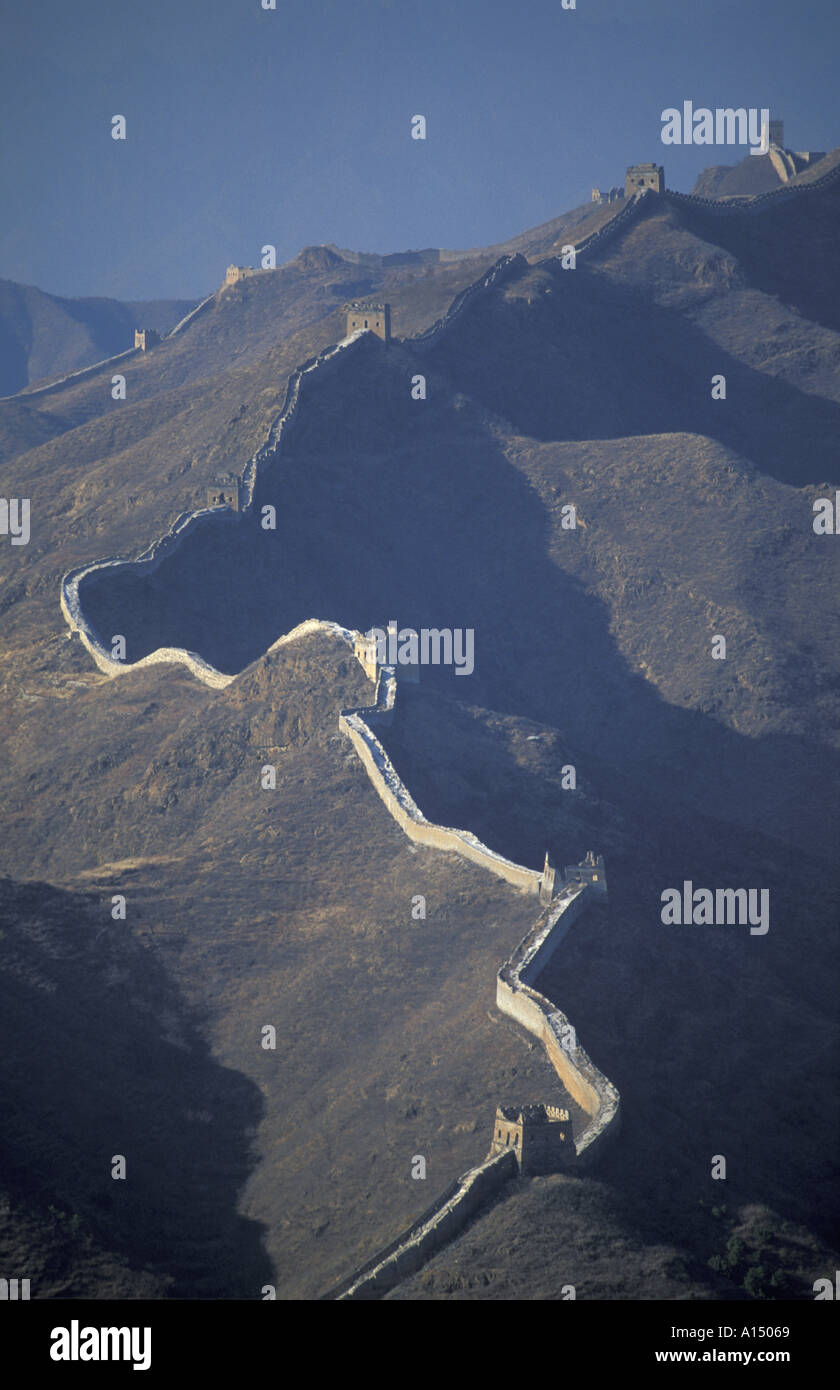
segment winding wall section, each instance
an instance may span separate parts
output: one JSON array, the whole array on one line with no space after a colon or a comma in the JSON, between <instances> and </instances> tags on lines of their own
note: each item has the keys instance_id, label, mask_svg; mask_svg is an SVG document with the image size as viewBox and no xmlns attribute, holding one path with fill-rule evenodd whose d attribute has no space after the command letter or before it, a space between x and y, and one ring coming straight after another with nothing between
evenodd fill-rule
<instances>
[{"instance_id":1,"label":"winding wall section","mask_svg":"<svg viewBox=\"0 0 840 1390\"><path fill-rule=\"evenodd\" d=\"M499 971L496 996L498 1008L538 1038L562 1083L588 1116L587 1124L575 1140L575 1166L588 1166L618 1132L621 1103L617 1089L593 1064L566 1015L537 990L533 983L556 951L571 926L591 900L594 891L589 883L571 882L563 886ZM324 1296L331 1300L377 1299L415 1271L461 1231L473 1214L490 1200L519 1169L513 1150L492 1155L448 1188L410 1227ZM461 854L529 893L545 889L545 876L498 856L469 833L428 823L414 802L370 725L391 722L398 688L394 667L379 669L374 706L341 711L338 725L350 738L376 790L406 834L419 843Z\"/></svg>"},{"instance_id":2,"label":"winding wall section","mask_svg":"<svg viewBox=\"0 0 840 1390\"><path fill-rule=\"evenodd\" d=\"M182 663L202 682L214 688L225 688L235 677L219 671L196 653L180 648L159 648L138 661L130 663L114 659L98 635L85 618L80 599L80 585L91 575L108 570L142 569L147 573L153 573L165 558L171 555L191 527L233 523L237 515L229 507L223 506L181 513L167 533L134 559L111 557L71 570L61 580L60 607L71 632L76 632L101 671L113 677L156 663ZM270 427L266 441L247 463L243 479L243 513L250 510L260 465L278 450L283 431L289 425L300 397L301 384L304 378L334 360L340 352L359 340L364 333L356 333L325 350L296 369L289 380L282 410Z\"/></svg>"},{"instance_id":3,"label":"winding wall section","mask_svg":"<svg viewBox=\"0 0 840 1390\"><path fill-rule=\"evenodd\" d=\"M372 727L374 723L386 726L391 722L395 704L397 683L394 667L381 667L379 675L374 706L343 710L339 716L339 727L350 739L377 792L396 821L411 840L429 847L457 853L495 874L526 893L540 894L546 881L542 872L514 863L487 847L471 832L442 826L428 821L416 804L395 769Z\"/></svg>"},{"instance_id":4,"label":"winding wall section","mask_svg":"<svg viewBox=\"0 0 840 1390\"><path fill-rule=\"evenodd\" d=\"M566 1016L535 988L535 981L593 895L591 884L571 882L563 886L497 973L497 1007L539 1039L564 1086L588 1116L588 1122L575 1141L575 1163L588 1165L618 1131L621 1104L617 1088L593 1065ZM397 688L396 670L384 666L379 670L374 705L340 711L339 727L349 737L375 789L403 831L415 842L462 855L527 893L552 894L555 880L497 855L469 832L430 823L422 814L389 759L372 725L387 725L393 717ZM467 1220L519 1170L514 1152L510 1150L493 1155L455 1182L405 1231L324 1297L335 1299L377 1298L417 1268L462 1229ZM180 515L168 533L134 561L112 558L71 571L61 582L61 608L72 631L77 631L99 668L111 676L161 661L181 662L207 685L222 689L236 678L217 671L198 655L181 649L159 649L132 665L115 661L83 618L78 591L83 578L97 571L136 564L155 568L177 544L189 526L216 523L233 515L228 509L214 508ZM271 426L266 441L248 463L243 480L247 511L252 505L259 466L275 453L295 410L305 376L323 368L362 335L358 332L303 364L290 378L282 411ZM476 296L514 276L528 261L520 255L502 257L487 273L457 296L445 315L411 343L421 351L429 347ZM721 214L761 211L767 204L825 188L840 179L840 166L812 183L782 188L735 206L675 193L664 194L672 201L707 208ZM648 192L633 198L603 226L576 245L577 254L598 247L646 210L654 207L658 195ZM328 631L352 647L360 636L332 623L310 619L278 639L269 650L315 631ZM172 332L180 330L207 304L204 300Z\"/></svg>"},{"instance_id":5,"label":"winding wall section","mask_svg":"<svg viewBox=\"0 0 840 1390\"><path fill-rule=\"evenodd\" d=\"M516 1174L517 1163L512 1150L490 1157L448 1186L429 1208L396 1238L323 1296L325 1300L342 1301L372 1300L380 1297L402 1280L415 1272L441 1248L458 1234L472 1215L485 1205Z\"/></svg>"}]
</instances>

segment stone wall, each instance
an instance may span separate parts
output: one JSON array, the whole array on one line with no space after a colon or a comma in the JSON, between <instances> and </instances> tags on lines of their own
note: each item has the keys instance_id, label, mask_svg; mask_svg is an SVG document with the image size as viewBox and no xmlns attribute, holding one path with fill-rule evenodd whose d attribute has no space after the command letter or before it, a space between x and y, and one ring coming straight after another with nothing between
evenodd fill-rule
<instances>
[{"instance_id":1,"label":"stone wall","mask_svg":"<svg viewBox=\"0 0 840 1390\"><path fill-rule=\"evenodd\" d=\"M619 1130L620 1100L617 1089L593 1064L566 1016L532 986L584 908L601 895L591 883L575 881L565 884L501 968L497 978L497 1004L501 1012L513 1018L540 1040L560 1080L590 1119L575 1141L574 1166L587 1168ZM338 726L350 738L377 792L404 832L415 842L458 853L526 891L539 893L544 876L495 854L469 833L435 825L422 816L370 725L391 723L395 709L397 682L394 667L381 666L373 706L341 711ZM461 1230L469 1216L519 1168L514 1149L492 1155L443 1194L410 1228L324 1297L338 1299L376 1299L412 1273ZM364 666L365 652L358 633L352 641L358 658Z\"/></svg>"},{"instance_id":2,"label":"stone wall","mask_svg":"<svg viewBox=\"0 0 840 1390\"><path fill-rule=\"evenodd\" d=\"M457 295L446 313L429 328L410 340L411 346L424 351L433 346L444 332L460 315L466 306L493 287L507 282L520 270L528 268L530 263L524 255L518 253L514 255L505 254L481 277ZM647 194L652 191L648 190L643 194L626 200L622 198L622 206L601 228L585 237L575 245L576 254L601 246L628 222L653 205L648 201ZM568 245L574 244L571 233Z\"/></svg>"},{"instance_id":3,"label":"stone wall","mask_svg":"<svg viewBox=\"0 0 840 1390\"><path fill-rule=\"evenodd\" d=\"M828 189L840 180L840 163L831 170L813 181L800 183L787 183L777 188L747 199L728 201L713 200L670 190L663 196L671 202L693 206L724 216L739 214L754 215L763 211L770 205L777 205Z\"/></svg>"},{"instance_id":4,"label":"stone wall","mask_svg":"<svg viewBox=\"0 0 840 1390\"><path fill-rule=\"evenodd\" d=\"M528 261L521 253L514 255L504 255L482 276L458 294L444 315L429 328L410 340L411 346L425 350L434 345L442 334L461 313L465 306L484 293L492 286L503 283L512 278L516 270L528 267Z\"/></svg>"},{"instance_id":5,"label":"stone wall","mask_svg":"<svg viewBox=\"0 0 840 1390\"><path fill-rule=\"evenodd\" d=\"M178 322L166 337L170 338L181 332L201 313L211 304L215 301L216 297L215 293L212 293L201 301Z\"/></svg>"},{"instance_id":6,"label":"stone wall","mask_svg":"<svg viewBox=\"0 0 840 1390\"><path fill-rule=\"evenodd\" d=\"M770 144L768 151L768 156L774 169L782 183L787 183L798 171L796 163L791 154L782 148Z\"/></svg>"},{"instance_id":7,"label":"stone wall","mask_svg":"<svg viewBox=\"0 0 840 1390\"><path fill-rule=\"evenodd\" d=\"M235 677L220 672L196 653L177 648L159 648L137 662L116 661L84 615L80 598L80 587L87 576L109 569L142 568L151 574L177 546L187 530L195 526L230 524L239 515L231 509L205 508L180 514L167 533L134 559L111 557L81 566L67 573L62 579L60 593L61 610L71 632L76 632L98 666L105 674L116 676L156 663L182 663L202 682L214 688L225 688ZM309 375L327 368L343 349L360 340L363 334L356 334L328 348L296 369L289 380L282 410L270 427L265 444L249 460L241 483L240 515L250 511L259 468L278 451L283 431L292 420L300 395L302 381ZM335 624L321 624L328 629L345 632ZM293 630L298 634L304 624Z\"/></svg>"},{"instance_id":8,"label":"stone wall","mask_svg":"<svg viewBox=\"0 0 840 1390\"><path fill-rule=\"evenodd\" d=\"M640 217L641 213L654 209L658 206L656 194L650 189L622 200L622 205L616 213L598 229L575 243L570 240L569 244L575 244L576 257L593 249L599 249L619 231L623 229L631 222ZM559 261L559 256L552 258Z\"/></svg>"},{"instance_id":9,"label":"stone wall","mask_svg":"<svg viewBox=\"0 0 840 1390\"><path fill-rule=\"evenodd\" d=\"M497 978L497 1006L539 1039L564 1086L591 1119L575 1142L578 1163L588 1164L617 1133L620 1120L620 1099L617 1089L594 1065L579 1041L567 1017L533 987L533 983L549 961L576 919L592 900L593 889L585 883L570 883L565 886L502 967Z\"/></svg>"},{"instance_id":10,"label":"stone wall","mask_svg":"<svg viewBox=\"0 0 840 1390\"><path fill-rule=\"evenodd\" d=\"M470 1218L517 1173L517 1163L513 1153L509 1151L492 1157L472 1169L445 1191L427 1211L388 1246L327 1294L324 1298L337 1301L380 1298L403 1279L417 1271L429 1258L458 1234Z\"/></svg>"},{"instance_id":11,"label":"stone wall","mask_svg":"<svg viewBox=\"0 0 840 1390\"><path fill-rule=\"evenodd\" d=\"M543 882L543 871L528 869L491 850L470 832L438 825L427 820L414 801L395 769L371 725L376 721L387 726L393 717L397 681L393 667L381 667L375 702L372 707L343 710L339 716L339 727L350 739L377 792L396 821L411 840L425 846L459 854L495 874L522 891L539 895Z\"/></svg>"},{"instance_id":12,"label":"stone wall","mask_svg":"<svg viewBox=\"0 0 840 1390\"><path fill-rule=\"evenodd\" d=\"M620 210L598 230L590 234L575 245L576 255L600 248L633 220L649 212L656 211L659 206L658 197L674 203L693 205L723 216L747 213L754 215L763 211L770 203L789 201L809 192L822 191L840 180L840 165L819 178L808 183L783 185L778 188L745 200L723 201L703 198L668 190L659 196L649 189L626 200Z\"/></svg>"},{"instance_id":13,"label":"stone wall","mask_svg":"<svg viewBox=\"0 0 840 1390\"><path fill-rule=\"evenodd\" d=\"M95 375L103 369L126 360L135 356L139 349L132 347L125 351L91 365L68 374L43 386L32 389L25 388L20 392L8 397L0 397L0 401L6 401L15 400L27 403L31 400L40 398L56 391L70 383L77 384Z\"/></svg>"}]
</instances>

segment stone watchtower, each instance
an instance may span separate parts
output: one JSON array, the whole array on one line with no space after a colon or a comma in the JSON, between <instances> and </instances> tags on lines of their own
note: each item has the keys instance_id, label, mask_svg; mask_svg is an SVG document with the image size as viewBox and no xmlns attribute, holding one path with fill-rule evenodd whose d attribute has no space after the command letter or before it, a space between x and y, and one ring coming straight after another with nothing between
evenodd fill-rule
<instances>
[{"instance_id":1,"label":"stone watchtower","mask_svg":"<svg viewBox=\"0 0 840 1390\"><path fill-rule=\"evenodd\" d=\"M625 197L624 192L615 185L608 190L604 191L598 188L593 187L591 201L594 203L606 203L611 204Z\"/></svg>"},{"instance_id":2,"label":"stone watchtower","mask_svg":"<svg viewBox=\"0 0 840 1390\"><path fill-rule=\"evenodd\" d=\"M243 503L242 484L238 475L228 473L216 476L207 487L206 499L208 508L226 506L237 512L241 511Z\"/></svg>"},{"instance_id":3,"label":"stone watchtower","mask_svg":"<svg viewBox=\"0 0 840 1390\"><path fill-rule=\"evenodd\" d=\"M603 856L590 850L578 865L564 867L564 876L565 882L583 882L590 886L597 895L607 898L607 884L605 866Z\"/></svg>"},{"instance_id":4,"label":"stone watchtower","mask_svg":"<svg viewBox=\"0 0 840 1390\"><path fill-rule=\"evenodd\" d=\"M665 189L665 180L664 167L653 163L643 163L633 166L629 166L626 171L625 190L625 197L629 198L650 189L657 193L663 193Z\"/></svg>"},{"instance_id":5,"label":"stone watchtower","mask_svg":"<svg viewBox=\"0 0 840 1390\"><path fill-rule=\"evenodd\" d=\"M392 664L388 649L391 644L398 653L398 640L399 634L395 624L389 623L387 627L379 629L373 628L367 633L356 633L354 639L354 654L370 680L376 682L383 667ZM418 684L420 680L419 664L402 663L397 660L393 665L393 670L400 683ZM402 636L415 630L403 629Z\"/></svg>"},{"instance_id":6,"label":"stone watchtower","mask_svg":"<svg viewBox=\"0 0 840 1390\"><path fill-rule=\"evenodd\" d=\"M512 1149L517 1159L521 1173L525 1175L556 1172L575 1158L576 1154L569 1111L552 1105L534 1104L520 1107L497 1107L490 1156Z\"/></svg>"},{"instance_id":7,"label":"stone watchtower","mask_svg":"<svg viewBox=\"0 0 840 1390\"><path fill-rule=\"evenodd\" d=\"M150 348L160 342L160 335L155 329L135 329L134 336L134 348L139 349L145 352Z\"/></svg>"},{"instance_id":8,"label":"stone watchtower","mask_svg":"<svg viewBox=\"0 0 840 1390\"><path fill-rule=\"evenodd\" d=\"M390 303L358 300L345 304L346 324L346 337L359 330L366 330L374 333L387 343L391 339Z\"/></svg>"},{"instance_id":9,"label":"stone watchtower","mask_svg":"<svg viewBox=\"0 0 840 1390\"><path fill-rule=\"evenodd\" d=\"M368 679L375 682L380 668L377 659L376 640L363 633L356 633L354 639L354 655L362 666Z\"/></svg>"},{"instance_id":10,"label":"stone watchtower","mask_svg":"<svg viewBox=\"0 0 840 1390\"><path fill-rule=\"evenodd\" d=\"M769 143L784 148L784 120L769 120Z\"/></svg>"},{"instance_id":11,"label":"stone watchtower","mask_svg":"<svg viewBox=\"0 0 840 1390\"><path fill-rule=\"evenodd\" d=\"M239 281L252 276L257 273L253 267L247 266L239 266L232 264L227 267L225 278L224 286L231 286L237 284Z\"/></svg>"}]
</instances>

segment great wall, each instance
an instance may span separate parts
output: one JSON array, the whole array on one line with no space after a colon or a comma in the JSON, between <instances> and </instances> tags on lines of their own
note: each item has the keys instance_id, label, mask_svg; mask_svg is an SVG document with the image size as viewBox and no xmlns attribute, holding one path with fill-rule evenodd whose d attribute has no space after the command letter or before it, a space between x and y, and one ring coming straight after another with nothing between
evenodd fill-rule
<instances>
[{"instance_id":1,"label":"great wall","mask_svg":"<svg viewBox=\"0 0 840 1390\"><path fill-rule=\"evenodd\" d=\"M535 988L535 982L577 918L594 899L607 895L602 862L594 856L566 870L566 881L559 884L547 858L542 872L518 865L491 850L469 832L428 822L395 770L374 729L389 725L395 713L398 686L395 668L383 665L377 671L373 705L339 711L339 728L349 738L377 794L408 837L416 843L465 857L524 892L538 897L543 907L534 925L499 969L496 986L496 1006L538 1039L561 1083L589 1118L560 1166L579 1169L592 1163L619 1131L621 1102L615 1086L592 1064L568 1018ZM469 1218L526 1166L524 1147L501 1147L503 1134L525 1134L525 1118L498 1110L489 1157L454 1182L408 1228L325 1295L326 1299L350 1300L378 1298L415 1270L463 1229ZM222 690L237 678L214 669L197 654L178 648L160 648L134 663L115 661L84 617L79 591L83 579L98 571L137 566L153 570L175 549L190 526L229 523L237 518L227 506L182 513L167 533L134 560L110 558L77 568L62 578L61 610L72 633L77 633L100 670L111 678L157 662L182 663L205 685ZM242 477L245 513L251 508L259 467L277 454L298 403L304 378L326 369L366 334L361 329L304 363L290 377L282 410L270 427L264 445L250 458ZM648 190L628 200L607 223L575 245L576 255L601 246L634 219L656 206L658 196L727 214L746 210L742 201L732 206L671 192L660 195ZM520 255L501 257L485 274L458 295L444 316L409 343L422 352L434 343L474 297L509 278L527 259ZM279 638L268 651L316 632L326 633L353 649L362 664L366 638L335 623L310 618ZM751 200L748 210L829 186L840 177L840 166L814 182L784 187ZM566 1125L569 1117L555 1106L538 1106L543 1124ZM180 330L210 301L206 299L172 331Z\"/></svg>"},{"instance_id":2,"label":"great wall","mask_svg":"<svg viewBox=\"0 0 840 1390\"><path fill-rule=\"evenodd\" d=\"M433 824L424 817L398 775L372 726L388 726L394 714L397 695L396 670L383 664L378 672L374 705L341 711L338 726L348 735L379 796L409 838L425 846L460 854L546 904L535 924L497 972L496 1007L538 1038L564 1087L588 1116L588 1122L574 1141L574 1153L558 1151L557 1169L587 1168L619 1130L621 1100L615 1086L592 1064L568 1018L533 986L572 925L593 897L607 897L603 861L592 854L582 865L566 868L567 881L556 891L555 871L547 863L541 872L516 864L491 850L469 832ZM461 1177L400 1235L324 1296L330 1300L376 1299L423 1265L434 1253L461 1231L471 1216L521 1171L528 1172L528 1149L523 1141L517 1148L493 1144L487 1159ZM568 1123L568 1113L542 1105L541 1128ZM357 657L367 643L362 634L352 634ZM499 1109L495 1123L511 1118ZM524 1130L521 1124L505 1125L505 1130Z\"/></svg>"},{"instance_id":3,"label":"great wall","mask_svg":"<svg viewBox=\"0 0 840 1390\"><path fill-rule=\"evenodd\" d=\"M595 1150L617 1126L620 1105L616 1088L593 1066L565 1016L533 988L531 983L581 910L591 884L566 884L555 897L556 873L547 860L542 872L519 865L490 849L469 832L428 822L398 775L372 726L386 726L393 718L397 694L396 671L384 665L377 670L374 705L339 711L339 726L352 743L376 791L405 833L417 843L463 856L548 905L529 934L501 969L497 982L497 1007L538 1037L563 1083L590 1118L565 1163L590 1161ZM518 1172L528 1155L510 1148L490 1156L445 1192L423 1216L330 1296L345 1299L377 1297L459 1231L472 1214ZM112 557L77 568L63 577L60 595L61 609L71 633L77 633L99 669L112 678L155 663L183 663L200 682L221 690L237 678L216 670L198 654L178 648L160 648L134 663L115 660L85 619L80 598L80 584L90 573L141 566L151 573L179 543L190 525L229 524L237 517L228 507L216 507L179 515L168 532L133 561ZM275 454L300 398L301 382L366 336L358 331L302 365L290 378L283 406L260 449L252 457L243 474L244 512L251 508L259 467ZM268 651L316 632L324 632L352 648L364 666L367 639L334 623L310 618L279 638ZM481 280L481 287L494 283L494 271L503 273L511 258L506 258Z\"/></svg>"},{"instance_id":4,"label":"great wall","mask_svg":"<svg viewBox=\"0 0 840 1390\"><path fill-rule=\"evenodd\" d=\"M141 568L147 573L153 573L165 558L170 555L191 527L212 524L228 524L237 518L228 507L213 507L179 514L167 533L133 560L111 557L74 569L62 578L60 593L60 607L71 632L76 632L100 670L111 677L160 662L184 664L201 682L218 689L226 687L235 677L218 671L197 654L181 648L160 648L134 663L122 662L113 658L92 628L84 621L79 593L80 586L88 575L106 570ZM259 466L278 450L282 433L292 417L299 398L301 382L305 376L334 359L339 352L361 339L363 333L357 333L325 350L296 369L289 380L282 409L270 427L266 441L246 465L242 482L245 499L242 515L251 508Z\"/></svg>"}]
</instances>

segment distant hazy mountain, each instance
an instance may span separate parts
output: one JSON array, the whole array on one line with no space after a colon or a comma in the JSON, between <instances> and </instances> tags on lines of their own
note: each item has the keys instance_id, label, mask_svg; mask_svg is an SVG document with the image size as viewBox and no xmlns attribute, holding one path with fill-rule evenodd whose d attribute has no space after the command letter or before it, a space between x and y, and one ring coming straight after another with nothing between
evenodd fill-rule
<instances>
[{"instance_id":1,"label":"distant hazy mountain","mask_svg":"<svg viewBox=\"0 0 840 1390\"><path fill-rule=\"evenodd\" d=\"M195 301L173 300L126 302L105 298L66 299L49 294L33 286L21 285L8 280L0 280L0 395L12 394L37 381L76 370L132 346L135 327L152 327L163 333L168 332L191 308Z\"/></svg>"}]
</instances>

